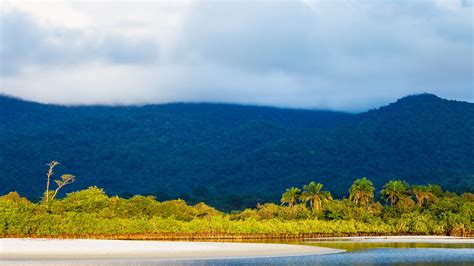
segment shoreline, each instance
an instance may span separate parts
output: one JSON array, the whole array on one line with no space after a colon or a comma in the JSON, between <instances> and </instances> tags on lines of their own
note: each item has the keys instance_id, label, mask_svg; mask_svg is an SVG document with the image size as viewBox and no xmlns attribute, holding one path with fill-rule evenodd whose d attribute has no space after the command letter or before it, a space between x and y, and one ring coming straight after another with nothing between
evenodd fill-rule
<instances>
[{"instance_id":1,"label":"shoreline","mask_svg":"<svg viewBox=\"0 0 474 266\"><path fill-rule=\"evenodd\" d=\"M444 236L420 236L422 235L414 236L407 235L405 236L370 236L348 237L333 237L311 238L304 238L304 241L308 243L313 243L336 242L340 242L373 243L422 243L457 244L474 244L474 237L466 237Z\"/></svg>"},{"instance_id":2,"label":"shoreline","mask_svg":"<svg viewBox=\"0 0 474 266\"><path fill-rule=\"evenodd\" d=\"M0 261L60 260L99 260L132 259L155 259L162 260L177 259L181 260L192 259L244 258L261 257L276 257L332 254L342 252L345 250L321 247L300 245L280 244L248 243L202 242L158 241L112 240L70 239L65 240L53 239L25 239L3 238L0 242Z\"/></svg>"},{"instance_id":3,"label":"shoreline","mask_svg":"<svg viewBox=\"0 0 474 266\"><path fill-rule=\"evenodd\" d=\"M305 242L300 244L292 243L225 242L217 241L173 241L109 240L87 239L63 239L29 238L0 238L0 262L45 261L76 260L80 261L91 260L120 260L135 259L168 260L180 260L250 258L279 257L332 254L346 251L341 249L304 245L304 243L313 244L328 242L349 243L431 243L458 244L474 244L474 238L468 237L436 236L364 236L360 237L338 237L308 238L300 239Z\"/></svg>"},{"instance_id":4,"label":"shoreline","mask_svg":"<svg viewBox=\"0 0 474 266\"><path fill-rule=\"evenodd\" d=\"M155 234L151 233L139 234L112 234L108 235L96 234L66 234L49 236L43 235L8 235L0 236L0 239L85 239L108 240L137 240L160 241L179 241L202 242L210 241L211 242L241 242L245 241L260 242L272 241L315 240L330 240L353 239L368 239L391 238L395 239L400 238L424 238L467 239L474 239L474 235L470 234L463 236L431 235L409 235L405 234L399 235L363 234L343 234L339 235L311 233L293 234L270 234L266 233L246 234L209 233L161 233Z\"/></svg>"}]
</instances>

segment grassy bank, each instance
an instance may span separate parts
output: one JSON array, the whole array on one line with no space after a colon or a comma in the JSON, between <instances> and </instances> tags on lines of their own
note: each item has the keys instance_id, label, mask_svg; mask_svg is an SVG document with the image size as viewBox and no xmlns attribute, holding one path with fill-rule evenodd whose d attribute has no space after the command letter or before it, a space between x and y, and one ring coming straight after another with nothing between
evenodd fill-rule
<instances>
[{"instance_id":1,"label":"grassy bank","mask_svg":"<svg viewBox=\"0 0 474 266\"><path fill-rule=\"evenodd\" d=\"M222 213L204 204L188 205L182 200L159 202L152 197L136 196L129 199L108 196L100 189L94 187L89 189L73 193L62 199L56 200L47 205L42 203L33 203L13 192L0 198L0 237L9 237L98 238L103 239L262 239L277 239L311 237L393 235L437 235L472 236L473 228L472 216L474 204L469 194L461 196L449 194L426 206L413 206L408 210L375 202L360 206L348 200L333 200L327 203L319 210L312 209L303 204L297 204L293 206L279 206L271 203L260 205L256 208L230 213Z\"/></svg>"},{"instance_id":2,"label":"grassy bank","mask_svg":"<svg viewBox=\"0 0 474 266\"><path fill-rule=\"evenodd\" d=\"M284 242L296 240L316 238L323 238L332 239L335 237L375 237L379 236L383 237L390 236L407 236L407 234L395 234L391 235L383 234L343 234L339 235L314 233L288 234L236 234L214 233L207 233L202 232L198 233L157 233L135 234L72 234L50 235L5 235L0 238L27 238L50 239L86 239L109 240L152 240L175 241L214 241L239 242L244 241L259 242L266 243L264 242L284 241ZM462 237L474 237L474 234L469 235L467 234ZM446 235L439 235L440 237Z\"/></svg>"}]
</instances>

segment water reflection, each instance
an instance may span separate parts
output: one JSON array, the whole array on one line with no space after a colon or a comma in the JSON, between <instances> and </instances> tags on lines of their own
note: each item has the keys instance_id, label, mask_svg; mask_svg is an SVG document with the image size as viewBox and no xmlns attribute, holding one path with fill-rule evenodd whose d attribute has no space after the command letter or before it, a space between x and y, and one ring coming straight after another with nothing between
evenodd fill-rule
<instances>
[{"instance_id":1,"label":"water reflection","mask_svg":"<svg viewBox=\"0 0 474 266\"><path fill-rule=\"evenodd\" d=\"M474 243L421 243L417 242L403 243L366 242L344 241L302 241L301 244L317 246L332 248L343 249L349 251L354 251L366 249L381 248L442 248L449 249L456 248L458 249L463 248L467 248L474 249Z\"/></svg>"}]
</instances>

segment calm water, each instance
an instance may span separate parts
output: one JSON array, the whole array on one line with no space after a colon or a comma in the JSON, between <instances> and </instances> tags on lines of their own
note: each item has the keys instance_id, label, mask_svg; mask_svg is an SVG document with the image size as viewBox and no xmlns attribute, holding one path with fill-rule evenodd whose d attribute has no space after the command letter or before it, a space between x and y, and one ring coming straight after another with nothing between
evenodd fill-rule
<instances>
[{"instance_id":1,"label":"calm water","mask_svg":"<svg viewBox=\"0 0 474 266\"><path fill-rule=\"evenodd\" d=\"M279 257L263 258L227 259L178 260L141 260L89 261L47 261L31 263L26 263L16 262L15 265L141 265L195 265L210 266L233 265L474 265L474 244L448 244L404 243L366 243L342 241L326 241L311 243L305 242L304 244L344 249L348 252L334 254L310 256Z\"/></svg>"}]
</instances>

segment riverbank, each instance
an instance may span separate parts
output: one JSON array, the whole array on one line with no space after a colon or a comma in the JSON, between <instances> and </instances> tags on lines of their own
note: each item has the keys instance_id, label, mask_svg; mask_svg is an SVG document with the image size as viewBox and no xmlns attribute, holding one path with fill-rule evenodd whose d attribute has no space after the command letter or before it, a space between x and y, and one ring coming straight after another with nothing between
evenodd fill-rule
<instances>
[{"instance_id":1,"label":"riverbank","mask_svg":"<svg viewBox=\"0 0 474 266\"><path fill-rule=\"evenodd\" d=\"M224 233L214 232L210 233L200 232L193 233L165 232L157 233L140 233L118 234L69 234L49 235L13 234L0 236L0 238L33 239L87 239L110 240L146 240L169 241L200 241L204 242L209 241L215 241L238 242L246 241L255 242L271 242L278 241L291 242L297 240L321 240L380 239L418 239L422 238L445 239L474 239L474 237L471 232L463 237L459 236L431 235L427 236L421 235L391 234L359 232L359 233L303 233Z\"/></svg>"},{"instance_id":2,"label":"riverbank","mask_svg":"<svg viewBox=\"0 0 474 266\"><path fill-rule=\"evenodd\" d=\"M293 256L327 254L342 252L344 250L320 247L299 245L278 244L246 243L202 242L145 241L119 240L101 240L79 239L74 240L70 239L66 240L54 239L20 239L6 238L0 240L0 261L19 260L57 260L66 259L70 260L123 259L191 259L224 258L262 257L285 256Z\"/></svg>"},{"instance_id":3,"label":"riverbank","mask_svg":"<svg viewBox=\"0 0 474 266\"><path fill-rule=\"evenodd\" d=\"M348 242L379 243L435 243L444 244L442 243L451 244L474 244L474 237L464 237L442 236L361 236L359 237L333 237L311 238L305 238L304 241L308 243L314 243L330 241L333 242L339 241Z\"/></svg>"}]
</instances>

